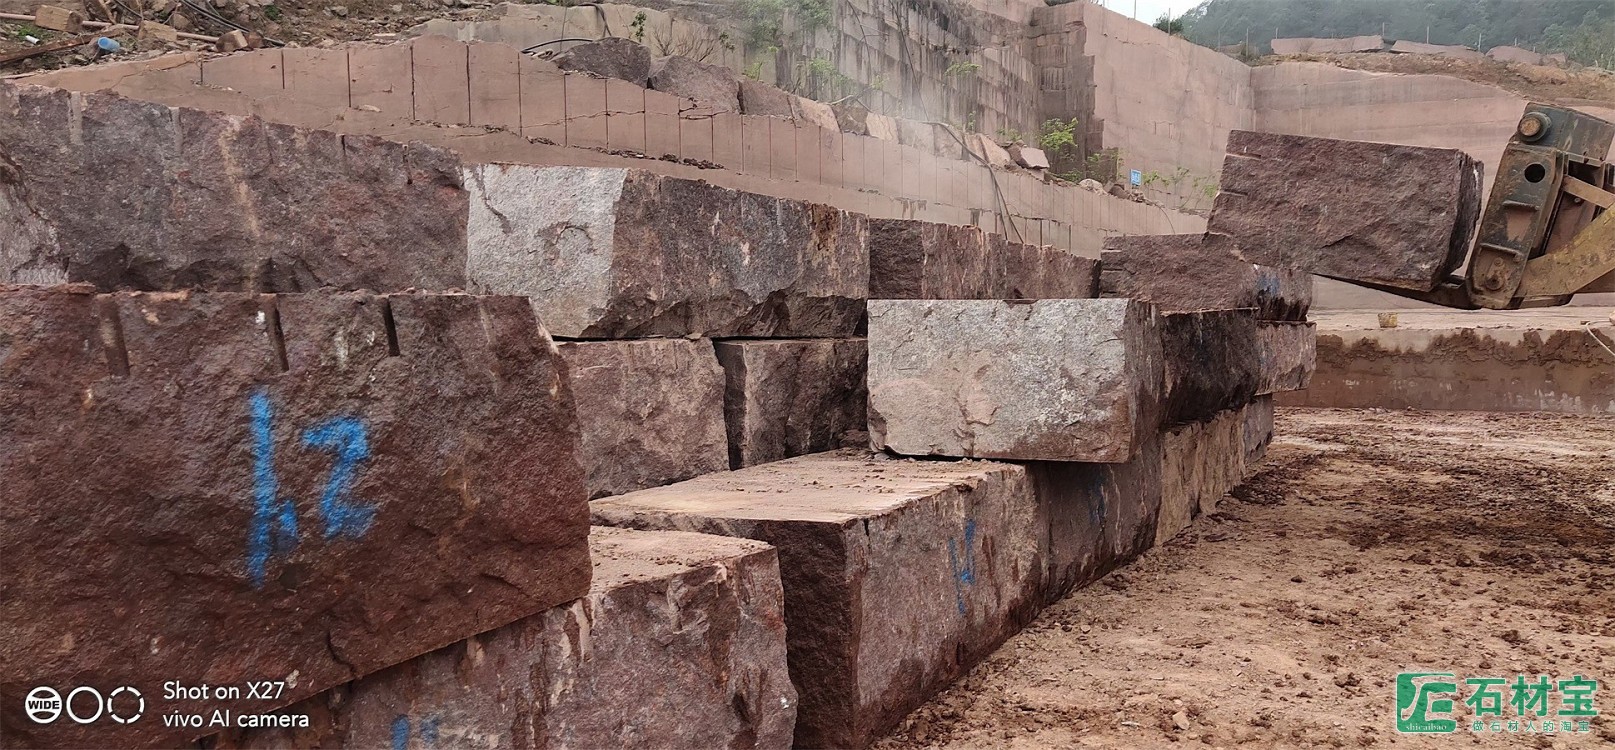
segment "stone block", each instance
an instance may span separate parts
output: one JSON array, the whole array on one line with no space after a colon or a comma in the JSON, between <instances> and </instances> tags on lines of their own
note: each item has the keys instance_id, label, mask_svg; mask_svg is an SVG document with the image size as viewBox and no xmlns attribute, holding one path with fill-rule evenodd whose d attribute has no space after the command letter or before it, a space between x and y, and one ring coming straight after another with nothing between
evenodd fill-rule
<instances>
[{"instance_id":1,"label":"stone block","mask_svg":"<svg viewBox=\"0 0 1615 750\"><path fill-rule=\"evenodd\" d=\"M1235 130L1230 134L1219 193L1208 225L1209 233L1231 237L1247 260L1264 265L1299 269L1329 277L1423 291L1434 289L1463 259L1475 233L1481 205L1481 163L1457 150L1350 141Z\"/></svg>"},{"instance_id":2,"label":"stone block","mask_svg":"<svg viewBox=\"0 0 1615 750\"><path fill-rule=\"evenodd\" d=\"M1388 50L1393 53L1404 54L1420 54L1454 58L1474 62L1483 60L1485 56L1475 49L1462 45L1442 45L1423 43L1410 40L1396 40Z\"/></svg>"},{"instance_id":3,"label":"stone block","mask_svg":"<svg viewBox=\"0 0 1615 750\"><path fill-rule=\"evenodd\" d=\"M656 60L649 71L648 83L650 88L693 100L712 111L740 112L739 82L731 72L719 66L709 65L681 56L674 55Z\"/></svg>"},{"instance_id":4,"label":"stone block","mask_svg":"<svg viewBox=\"0 0 1615 750\"><path fill-rule=\"evenodd\" d=\"M975 134L970 137L971 150L985 160L990 167L1003 168L1009 168L1015 165L1015 161L1008 151L991 138L983 134Z\"/></svg>"},{"instance_id":5,"label":"stone block","mask_svg":"<svg viewBox=\"0 0 1615 750\"><path fill-rule=\"evenodd\" d=\"M1243 480L1246 465L1245 422L1244 408L1223 411L1207 421L1178 426L1164 431L1161 439L1162 485L1160 512L1156 528L1155 545L1163 544L1190 525L1193 519L1205 513L1214 511L1219 500Z\"/></svg>"},{"instance_id":6,"label":"stone block","mask_svg":"<svg viewBox=\"0 0 1615 750\"><path fill-rule=\"evenodd\" d=\"M454 153L429 146L271 124L258 119L152 104L101 93L72 94L54 88L0 86L0 148L11 164L11 213L37 217L37 231L0 239L0 281L85 281L107 290L120 288L298 292L327 287L389 291L465 288L466 194L460 183L461 162ZM152 149L151 144L186 144L182 149Z\"/></svg>"},{"instance_id":7,"label":"stone block","mask_svg":"<svg viewBox=\"0 0 1615 750\"><path fill-rule=\"evenodd\" d=\"M870 297L880 299L1074 299L1095 297L1098 262L1051 247L1016 243L973 227L899 219L869 219Z\"/></svg>"},{"instance_id":8,"label":"stone block","mask_svg":"<svg viewBox=\"0 0 1615 750\"><path fill-rule=\"evenodd\" d=\"M1148 436L1132 459L1123 463L1033 462L1026 466L1034 484L1042 523L1048 530L1045 579L1045 603L1052 603L1064 597L1070 591L1095 580L1153 547L1162 497L1162 444L1159 432Z\"/></svg>"},{"instance_id":9,"label":"stone block","mask_svg":"<svg viewBox=\"0 0 1615 750\"><path fill-rule=\"evenodd\" d=\"M790 118L794 115L791 104L792 95L777 87L747 78L740 78L739 83L739 96L741 111L745 115Z\"/></svg>"},{"instance_id":10,"label":"stone block","mask_svg":"<svg viewBox=\"0 0 1615 750\"><path fill-rule=\"evenodd\" d=\"M801 696L794 743L801 747L864 747L880 737L907 713L956 679L1031 618L1039 603L1044 529L1037 521L1036 503L1024 467L988 462L902 461L855 450L795 458L593 502L594 522L619 527L698 531L762 540L778 547L784 590L790 672Z\"/></svg>"},{"instance_id":11,"label":"stone block","mask_svg":"<svg viewBox=\"0 0 1615 750\"><path fill-rule=\"evenodd\" d=\"M50 5L40 5L34 9L34 24L42 29L78 34L85 19L81 12Z\"/></svg>"},{"instance_id":12,"label":"stone block","mask_svg":"<svg viewBox=\"0 0 1615 750\"><path fill-rule=\"evenodd\" d=\"M1285 321L1305 321L1313 301L1314 287L1312 275L1303 270L1256 265L1255 269L1257 285L1257 317L1262 320Z\"/></svg>"},{"instance_id":13,"label":"stone block","mask_svg":"<svg viewBox=\"0 0 1615 750\"><path fill-rule=\"evenodd\" d=\"M857 135L868 135L868 130L866 122L868 111L860 106L831 104L832 110L836 116L838 127L842 132Z\"/></svg>"},{"instance_id":14,"label":"stone block","mask_svg":"<svg viewBox=\"0 0 1615 750\"><path fill-rule=\"evenodd\" d=\"M1130 460L1142 442L1158 428L1162 390L1161 338L1154 312L1147 304L1129 300L1059 300L1025 301L917 300L871 300L869 304L869 418L872 445L904 454L1116 463Z\"/></svg>"},{"instance_id":15,"label":"stone block","mask_svg":"<svg viewBox=\"0 0 1615 750\"><path fill-rule=\"evenodd\" d=\"M1279 392L1303 390L1307 388L1316 366L1316 325L1308 322L1261 322L1258 328L1260 374L1257 393L1263 395Z\"/></svg>"},{"instance_id":16,"label":"stone block","mask_svg":"<svg viewBox=\"0 0 1615 750\"><path fill-rule=\"evenodd\" d=\"M213 747L521 747L790 748L798 700L787 671L784 605L776 550L757 541L673 531L643 531L594 527L588 533L594 580L586 596L382 671L301 703L288 711L315 717L310 729L240 731L219 735Z\"/></svg>"},{"instance_id":17,"label":"stone block","mask_svg":"<svg viewBox=\"0 0 1615 750\"><path fill-rule=\"evenodd\" d=\"M829 104L802 97L792 98L793 118L801 122L832 131L837 131L839 127L834 111Z\"/></svg>"},{"instance_id":18,"label":"stone block","mask_svg":"<svg viewBox=\"0 0 1615 750\"><path fill-rule=\"evenodd\" d=\"M723 403L728 439L728 468L740 468L837 448L867 445L866 384L867 346L863 338L841 339L737 340L718 342L715 349L725 377Z\"/></svg>"},{"instance_id":19,"label":"stone block","mask_svg":"<svg viewBox=\"0 0 1615 750\"><path fill-rule=\"evenodd\" d=\"M475 195L470 213L468 273L474 290L529 296L552 335L577 338L632 338L662 336L838 337L852 335L858 326L868 288L867 232L863 216L825 206L730 190L703 182L626 169L505 165L478 165L467 170L466 182Z\"/></svg>"},{"instance_id":20,"label":"stone block","mask_svg":"<svg viewBox=\"0 0 1615 750\"><path fill-rule=\"evenodd\" d=\"M1242 438L1245 456L1245 476L1251 476L1264 458L1274 433L1275 405L1273 395L1256 396L1243 410Z\"/></svg>"},{"instance_id":21,"label":"stone block","mask_svg":"<svg viewBox=\"0 0 1615 750\"><path fill-rule=\"evenodd\" d=\"M865 116L865 125L868 136L890 143L899 143L898 125L895 119L891 117L870 112Z\"/></svg>"},{"instance_id":22,"label":"stone block","mask_svg":"<svg viewBox=\"0 0 1615 750\"><path fill-rule=\"evenodd\" d=\"M212 701L210 708L260 713L583 595L588 589L587 510L570 389L558 359L525 299L458 295L120 293L98 296L81 287L0 290L0 415L0 474L6 478L6 502L0 505L0 545L7 557L6 607L0 609L1 730L18 744L83 747L172 745L205 732L165 727L162 721L37 724L23 717L20 686L136 688L153 708L165 680L241 685L250 680L287 680L278 700Z\"/></svg>"},{"instance_id":23,"label":"stone block","mask_svg":"<svg viewBox=\"0 0 1615 750\"><path fill-rule=\"evenodd\" d=\"M1201 234L1115 236L1106 238L1100 264L1099 279L1101 296L1122 297L1153 302L1161 312L1184 312L1258 307L1259 278L1255 266L1240 256L1231 242L1205 242Z\"/></svg>"},{"instance_id":24,"label":"stone block","mask_svg":"<svg viewBox=\"0 0 1615 750\"><path fill-rule=\"evenodd\" d=\"M647 339L643 340L562 342L556 345L567 366L576 405L581 441L580 458L590 499L664 485L729 468L724 418L725 378L709 340Z\"/></svg>"},{"instance_id":25,"label":"stone block","mask_svg":"<svg viewBox=\"0 0 1615 750\"><path fill-rule=\"evenodd\" d=\"M1255 395L1262 376L1257 320L1252 309L1163 314L1159 316L1164 380L1163 418L1167 425L1207 420L1222 411L1241 407Z\"/></svg>"},{"instance_id":26,"label":"stone block","mask_svg":"<svg viewBox=\"0 0 1615 750\"><path fill-rule=\"evenodd\" d=\"M1040 149L1018 144L1009 147L1008 152L1017 165L1031 169L1048 169L1050 165L1046 154Z\"/></svg>"},{"instance_id":27,"label":"stone block","mask_svg":"<svg viewBox=\"0 0 1615 750\"><path fill-rule=\"evenodd\" d=\"M599 40L577 45L557 54L552 60L559 70L586 73L601 77L627 81L642 88L646 87L651 73L652 61L649 49L630 40L618 37L606 37Z\"/></svg>"}]
</instances>

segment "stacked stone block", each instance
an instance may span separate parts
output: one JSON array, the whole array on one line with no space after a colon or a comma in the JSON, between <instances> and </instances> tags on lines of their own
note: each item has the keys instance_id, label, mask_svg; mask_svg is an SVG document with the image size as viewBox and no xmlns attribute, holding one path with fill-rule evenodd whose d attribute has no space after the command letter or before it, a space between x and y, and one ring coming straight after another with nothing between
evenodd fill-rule
<instances>
[{"instance_id":1,"label":"stacked stone block","mask_svg":"<svg viewBox=\"0 0 1615 750\"><path fill-rule=\"evenodd\" d=\"M778 553L762 542L675 531L642 531L595 527L588 532L594 579L586 596L368 676L290 709L316 718L311 727L297 730L239 731L221 735L215 747L648 747L696 750L715 747L790 748L798 699L787 669L784 606Z\"/></svg>"},{"instance_id":2,"label":"stacked stone block","mask_svg":"<svg viewBox=\"0 0 1615 750\"><path fill-rule=\"evenodd\" d=\"M97 293L77 286L0 288L0 473L6 477L6 501L0 504L0 545L6 550L7 604L0 613L4 734L24 744L56 747L166 745L206 733L154 720L166 680L240 685L266 679L286 682L273 700L216 701L210 707L256 714L583 595L588 588L587 513L572 396L563 367L525 299L427 294ZM146 697L152 721L39 724L23 716L23 694L39 684L57 689L131 687Z\"/></svg>"}]
</instances>

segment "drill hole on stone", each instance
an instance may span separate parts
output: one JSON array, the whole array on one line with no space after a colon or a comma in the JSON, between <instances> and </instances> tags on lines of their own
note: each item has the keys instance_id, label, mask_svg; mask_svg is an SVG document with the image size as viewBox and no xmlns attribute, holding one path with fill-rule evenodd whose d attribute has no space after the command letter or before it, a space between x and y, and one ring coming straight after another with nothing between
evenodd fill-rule
<instances>
[{"instance_id":1,"label":"drill hole on stone","mask_svg":"<svg viewBox=\"0 0 1615 750\"><path fill-rule=\"evenodd\" d=\"M1524 174L1526 180L1532 183L1537 183L1542 181L1546 175L1546 169L1543 165L1533 163L1526 167Z\"/></svg>"}]
</instances>

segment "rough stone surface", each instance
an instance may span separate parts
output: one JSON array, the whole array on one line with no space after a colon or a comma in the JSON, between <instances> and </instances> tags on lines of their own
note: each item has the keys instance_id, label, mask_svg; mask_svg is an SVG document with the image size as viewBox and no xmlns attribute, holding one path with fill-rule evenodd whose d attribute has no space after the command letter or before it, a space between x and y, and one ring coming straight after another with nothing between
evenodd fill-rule
<instances>
[{"instance_id":1,"label":"rough stone surface","mask_svg":"<svg viewBox=\"0 0 1615 750\"><path fill-rule=\"evenodd\" d=\"M866 131L869 136L877 139L895 143L899 142L899 132L896 120L892 117L871 112L866 115L865 120Z\"/></svg>"},{"instance_id":2,"label":"rough stone surface","mask_svg":"<svg viewBox=\"0 0 1615 750\"><path fill-rule=\"evenodd\" d=\"M1101 296L1123 297L1152 302L1163 312L1180 312L1258 307L1258 278L1254 266L1240 256L1230 243L1206 243L1201 234L1115 236L1105 239L1099 271Z\"/></svg>"},{"instance_id":3,"label":"rough stone surface","mask_svg":"<svg viewBox=\"0 0 1615 750\"><path fill-rule=\"evenodd\" d=\"M1256 396L1245 408L1243 414L1242 435L1245 454L1245 475L1249 476L1255 472L1257 467L1264 457L1273 437L1275 412L1274 407L1274 397L1270 395Z\"/></svg>"},{"instance_id":4,"label":"rough stone surface","mask_svg":"<svg viewBox=\"0 0 1615 750\"><path fill-rule=\"evenodd\" d=\"M1015 166L1015 162L1010 153L990 137L983 134L975 134L970 137L971 149L991 167L1002 168L1009 168Z\"/></svg>"},{"instance_id":5,"label":"rough stone surface","mask_svg":"<svg viewBox=\"0 0 1615 750\"><path fill-rule=\"evenodd\" d=\"M1257 317L1262 320L1287 321L1305 321L1313 301L1314 287L1312 275L1303 270L1257 265L1255 271L1257 278Z\"/></svg>"},{"instance_id":6,"label":"rough stone surface","mask_svg":"<svg viewBox=\"0 0 1615 750\"><path fill-rule=\"evenodd\" d=\"M584 468L589 498L612 495L668 484L729 467L724 417L725 377L709 340L651 339L623 341L558 342L557 346L569 369L581 438L580 461Z\"/></svg>"},{"instance_id":7,"label":"rough stone surface","mask_svg":"<svg viewBox=\"0 0 1615 750\"><path fill-rule=\"evenodd\" d=\"M0 609L0 720L9 742L60 747L174 745L188 736L157 721L35 724L24 717L22 695L35 686L133 686L148 698L148 717L165 679L227 684L295 676L279 701L220 702L209 707L264 711L580 596L588 589L587 512L570 389L562 366L524 299L431 295L183 293L95 295L83 287L0 290L0 471L6 479L6 501L0 504L0 546L6 556L6 606Z\"/></svg>"},{"instance_id":8,"label":"rough stone surface","mask_svg":"<svg viewBox=\"0 0 1615 750\"><path fill-rule=\"evenodd\" d=\"M792 116L799 121L833 131L839 128L835 113L829 104L802 97L793 97L792 101L793 111Z\"/></svg>"},{"instance_id":9,"label":"rough stone surface","mask_svg":"<svg viewBox=\"0 0 1615 750\"><path fill-rule=\"evenodd\" d=\"M872 445L904 454L1116 463L1128 461L1159 424L1162 389L1161 341L1155 314L1149 305L1129 300L1078 300L1020 301L920 300L872 300L869 304L869 418Z\"/></svg>"},{"instance_id":10,"label":"rough stone surface","mask_svg":"<svg viewBox=\"0 0 1615 750\"><path fill-rule=\"evenodd\" d=\"M1155 532L1162 496L1162 455L1160 434L1151 434L1132 459L1124 463L1034 462L1026 466L1037 493L1040 514L1048 530L1045 581L1045 603L1052 603L1150 549L1155 540Z\"/></svg>"},{"instance_id":11,"label":"rough stone surface","mask_svg":"<svg viewBox=\"0 0 1615 750\"><path fill-rule=\"evenodd\" d=\"M789 748L798 704L787 670L784 607L777 551L761 542L671 531L641 531L595 527L588 534L595 579L586 597L420 657L310 699L291 710L319 717L311 729L237 732L220 736L217 747L520 747Z\"/></svg>"},{"instance_id":12,"label":"rough stone surface","mask_svg":"<svg viewBox=\"0 0 1615 750\"><path fill-rule=\"evenodd\" d=\"M1258 328L1260 374L1257 393L1265 395L1278 392L1304 390L1309 384L1316 365L1316 325L1308 322L1261 322Z\"/></svg>"},{"instance_id":13,"label":"rough stone surface","mask_svg":"<svg viewBox=\"0 0 1615 750\"><path fill-rule=\"evenodd\" d=\"M869 135L866 120L869 112L860 106L831 104L832 110L836 117L839 129L843 132L858 135Z\"/></svg>"},{"instance_id":14,"label":"rough stone surface","mask_svg":"<svg viewBox=\"0 0 1615 750\"><path fill-rule=\"evenodd\" d=\"M1433 289L1463 258L1475 233L1481 205L1481 164L1461 151L1234 130L1230 135L1218 194L1209 223L1209 232L1232 238L1249 261L1265 265L1306 270L1319 275L1423 291Z\"/></svg>"},{"instance_id":15,"label":"rough stone surface","mask_svg":"<svg viewBox=\"0 0 1615 750\"><path fill-rule=\"evenodd\" d=\"M275 125L262 120L140 102L107 94L0 85L0 164L7 164L0 186L0 282L85 281L107 291L120 288L296 292L328 287L398 291L412 288L449 289L465 287L466 193L460 184L460 159L450 152L433 147Z\"/></svg>"},{"instance_id":16,"label":"rough stone surface","mask_svg":"<svg viewBox=\"0 0 1615 750\"><path fill-rule=\"evenodd\" d=\"M1031 169L1048 169L1050 165L1046 154L1040 149L1018 144L1011 147L1007 150L1017 165Z\"/></svg>"},{"instance_id":17,"label":"rough stone surface","mask_svg":"<svg viewBox=\"0 0 1615 750\"><path fill-rule=\"evenodd\" d=\"M1180 426L1165 431L1162 437L1162 489L1161 508L1156 530L1155 545L1163 544L1190 525L1194 518L1215 510L1219 500L1242 481L1246 469L1245 414L1242 408L1223 411L1210 420Z\"/></svg>"},{"instance_id":18,"label":"rough stone surface","mask_svg":"<svg viewBox=\"0 0 1615 750\"><path fill-rule=\"evenodd\" d=\"M1221 411L1241 407L1255 395L1262 374L1257 322L1252 309L1167 313L1159 316L1161 337L1164 385L1163 418L1168 425L1208 420Z\"/></svg>"},{"instance_id":19,"label":"rough stone surface","mask_svg":"<svg viewBox=\"0 0 1615 750\"><path fill-rule=\"evenodd\" d=\"M867 230L863 216L825 206L736 191L701 182L626 169L481 165L468 169L466 181L474 195L470 214L468 272L474 290L529 296L551 334L579 338L632 338L656 336L838 337L856 333L868 288Z\"/></svg>"},{"instance_id":20,"label":"rough stone surface","mask_svg":"<svg viewBox=\"0 0 1615 750\"><path fill-rule=\"evenodd\" d=\"M645 88L651 74L652 62L649 49L630 40L618 37L606 37L601 39L572 47L556 55L552 60L556 67L564 71L586 72L600 77L620 79Z\"/></svg>"},{"instance_id":21,"label":"rough stone surface","mask_svg":"<svg viewBox=\"0 0 1615 750\"><path fill-rule=\"evenodd\" d=\"M739 468L842 447L867 446L866 389L867 345L863 338L843 339L741 340L718 342L715 349L725 377L723 403L728 439L728 468Z\"/></svg>"},{"instance_id":22,"label":"rough stone surface","mask_svg":"<svg viewBox=\"0 0 1615 750\"><path fill-rule=\"evenodd\" d=\"M739 82L728 69L718 66L705 64L686 57L674 55L653 61L648 78L649 87L656 90L691 99L716 111L740 112Z\"/></svg>"},{"instance_id":23,"label":"rough stone surface","mask_svg":"<svg viewBox=\"0 0 1615 750\"><path fill-rule=\"evenodd\" d=\"M1421 54L1455 58L1472 62L1482 60L1485 56L1475 49L1462 45L1441 45L1422 43L1409 40L1396 40L1388 50L1393 53L1408 54Z\"/></svg>"},{"instance_id":24,"label":"rough stone surface","mask_svg":"<svg viewBox=\"0 0 1615 750\"><path fill-rule=\"evenodd\" d=\"M626 527L689 530L759 539L779 548L791 676L801 695L794 743L800 747L864 747L891 728L902 716L956 679L1032 617L1040 601L1044 536L1025 467L987 462L901 461L854 450L790 459L591 503L596 523Z\"/></svg>"},{"instance_id":25,"label":"rough stone surface","mask_svg":"<svg viewBox=\"0 0 1615 750\"><path fill-rule=\"evenodd\" d=\"M777 87L747 78L742 78L738 81L741 111L748 115L789 118L793 116L792 103L792 95Z\"/></svg>"},{"instance_id":26,"label":"rough stone surface","mask_svg":"<svg viewBox=\"0 0 1615 750\"><path fill-rule=\"evenodd\" d=\"M1270 42L1274 55L1319 54L1363 52L1377 52L1385 48L1385 39L1379 35L1365 35L1345 38L1275 38Z\"/></svg>"},{"instance_id":27,"label":"rough stone surface","mask_svg":"<svg viewBox=\"0 0 1615 750\"><path fill-rule=\"evenodd\" d=\"M896 219L869 219L870 298L883 299L1069 299L1096 297L1098 262L1051 247L1019 244L975 227Z\"/></svg>"}]
</instances>

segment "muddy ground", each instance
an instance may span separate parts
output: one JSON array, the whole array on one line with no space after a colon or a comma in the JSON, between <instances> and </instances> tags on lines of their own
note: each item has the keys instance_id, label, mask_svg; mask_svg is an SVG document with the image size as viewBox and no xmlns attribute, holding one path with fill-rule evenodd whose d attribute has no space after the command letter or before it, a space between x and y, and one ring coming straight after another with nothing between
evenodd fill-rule
<instances>
[{"instance_id":1,"label":"muddy ground","mask_svg":"<svg viewBox=\"0 0 1615 750\"><path fill-rule=\"evenodd\" d=\"M954 687L909 717L881 748L1400 747L1608 747L1615 737L1615 419L1534 414L1430 413L1330 410L1280 410L1276 439L1261 472L1173 542L1050 608ZM1399 735L1393 727L1395 676L1400 671L1449 672L1465 677L1583 674L1601 680L1595 703L1604 713L1584 735L1471 734L1466 720L1455 735Z\"/></svg>"}]
</instances>

